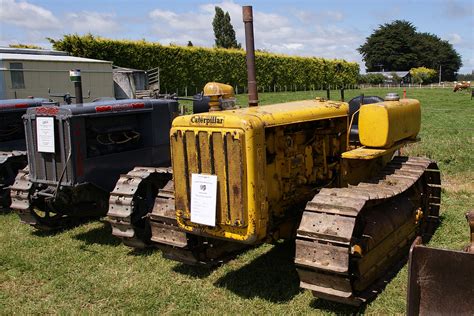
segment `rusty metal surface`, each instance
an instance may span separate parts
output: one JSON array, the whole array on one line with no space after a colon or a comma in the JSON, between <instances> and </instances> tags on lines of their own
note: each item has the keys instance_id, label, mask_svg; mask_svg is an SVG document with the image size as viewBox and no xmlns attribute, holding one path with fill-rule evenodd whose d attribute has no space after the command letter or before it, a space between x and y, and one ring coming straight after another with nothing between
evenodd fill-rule
<instances>
[{"instance_id":1,"label":"rusty metal surface","mask_svg":"<svg viewBox=\"0 0 474 316\"><path fill-rule=\"evenodd\" d=\"M472 210L466 214L466 217L468 221L470 228L470 244L466 246L465 251L470 253L474 253L474 210Z\"/></svg>"},{"instance_id":2,"label":"rusty metal surface","mask_svg":"<svg viewBox=\"0 0 474 316\"><path fill-rule=\"evenodd\" d=\"M174 183L171 179L162 190L161 188L155 201L155 204L153 209L149 216L152 229L152 235L151 240L154 242L180 248L184 248L188 246L188 242L186 232L180 229L176 219L174 194Z\"/></svg>"},{"instance_id":3,"label":"rusty metal surface","mask_svg":"<svg viewBox=\"0 0 474 316\"><path fill-rule=\"evenodd\" d=\"M144 186L159 182L157 178L162 179L171 178L172 168L136 167L126 175L122 175L110 197L108 219L112 226L112 234L122 239L125 245L134 248L155 247L160 249L166 258L193 265L214 265L230 258L238 251L249 246L242 244L222 241L190 235L178 227L175 210L174 187L174 180L169 180L157 190L156 194L152 196L145 196L141 193ZM153 206L146 209L141 209L136 206L140 203ZM149 226L150 232L146 231ZM138 220L143 218L144 222Z\"/></svg>"},{"instance_id":4,"label":"rusty metal surface","mask_svg":"<svg viewBox=\"0 0 474 316\"><path fill-rule=\"evenodd\" d=\"M199 265L210 266L218 264L233 257L239 251L248 247L247 245L233 242L223 241L211 238L204 238L188 234L183 230L179 228L176 218L174 192L174 181L169 181L159 192L156 198L154 207L149 217L152 233L151 240L154 246L160 248L164 257L170 259L192 265Z\"/></svg>"},{"instance_id":5,"label":"rusty metal surface","mask_svg":"<svg viewBox=\"0 0 474 316\"><path fill-rule=\"evenodd\" d=\"M378 176L366 182L347 188L322 189L307 205L297 232L295 263L300 277L300 286L313 291L314 296L353 305L359 305L374 297L381 289L384 282L379 282L382 277L392 270L408 253L408 247L417 234L422 235L427 239L431 236L438 222L440 195L440 182L439 171L435 163L427 159L419 158L396 157L382 171ZM420 214L420 209L425 213L422 220L417 219L415 215ZM424 193L420 199L420 191Z\"/></svg>"},{"instance_id":6,"label":"rusty metal surface","mask_svg":"<svg viewBox=\"0 0 474 316\"><path fill-rule=\"evenodd\" d=\"M474 315L474 275L473 271L474 265L474 254L465 252L440 249L426 247L421 244L421 238L417 238L413 244L410 251L408 278L407 309L407 315Z\"/></svg>"},{"instance_id":7,"label":"rusty metal surface","mask_svg":"<svg viewBox=\"0 0 474 316\"><path fill-rule=\"evenodd\" d=\"M10 204L11 209L18 213L22 222L27 224L34 225L38 224L36 220L30 210L30 206L29 197L31 193L32 184L29 179L29 168L25 167L24 169L19 171L16 178L14 184L10 188L10 195L12 203Z\"/></svg>"},{"instance_id":8,"label":"rusty metal surface","mask_svg":"<svg viewBox=\"0 0 474 316\"><path fill-rule=\"evenodd\" d=\"M34 194L35 185L30 181L29 172L29 167L25 167L24 169L19 171L15 179L14 183L10 188L10 195L12 202L10 208L19 215L21 222L29 225L39 230L46 231L56 230L64 228L78 222L76 218L55 212L48 207L39 211L32 201Z\"/></svg>"},{"instance_id":9,"label":"rusty metal surface","mask_svg":"<svg viewBox=\"0 0 474 316\"><path fill-rule=\"evenodd\" d=\"M27 165L27 159L26 152L22 151L0 151L0 211L5 210L9 210L11 202L9 186L13 184L18 171L26 167Z\"/></svg>"},{"instance_id":10,"label":"rusty metal surface","mask_svg":"<svg viewBox=\"0 0 474 316\"><path fill-rule=\"evenodd\" d=\"M253 24L253 13L252 6L243 6L243 20L245 27L246 53L246 57L248 78L248 87L249 107L258 106L258 94L256 78L255 61L254 35Z\"/></svg>"},{"instance_id":11,"label":"rusty metal surface","mask_svg":"<svg viewBox=\"0 0 474 316\"><path fill-rule=\"evenodd\" d=\"M107 220L111 223L112 229L112 234L122 239L125 245L135 248L142 248L147 246L148 241L143 235L146 229L141 218L137 219L132 218L134 211L138 212L139 200L142 198L139 193L139 186L148 179L156 175L169 174L171 178L171 168L135 167L133 170L120 177L113 191L111 192L109 202L109 209L107 215ZM139 227L137 221L144 226ZM153 195L150 199L155 199Z\"/></svg>"}]
</instances>

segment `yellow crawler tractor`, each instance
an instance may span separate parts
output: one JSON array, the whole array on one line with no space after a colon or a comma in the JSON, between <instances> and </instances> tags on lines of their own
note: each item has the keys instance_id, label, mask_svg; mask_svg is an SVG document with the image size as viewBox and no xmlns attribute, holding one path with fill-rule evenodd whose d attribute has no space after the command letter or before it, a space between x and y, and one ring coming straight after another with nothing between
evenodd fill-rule
<instances>
[{"instance_id":1,"label":"yellow crawler tractor","mask_svg":"<svg viewBox=\"0 0 474 316\"><path fill-rule=\"evenodd\" d=\"M358 112L358 144L350 144L349 135L354 114L350 115L348 103L317 99L258 107L254 68L249 66L249 108L223 110L221 105L232 103L232 88L211 82L203 90L210 99L209 112L176 117L170 132L172 155L172 171L158 168L136 168L120 180L110 199L109 217L115 234L131 245L149 244L161 248L165 257L191 264L213 264L221 262L236 250L284 238L296 240L295 265L303 288L311 290L315 296L348 304L360 305L377 292L378 282L408 255L409 246L416 236L431 237L437 225L440 202L440 175L436 163L426 158L402 157L393 155L403 146L417 140L421 119L420 102L412 99L401 99L390 93L385 101L361 106ZM244 7L244 21L246 25L247 63L253 65L253 37L251 7ZM158 182L168 176L169 182L160 189ZM136 206L141 204L149 205L146 211Z\"/></svg>"}]
</instances>

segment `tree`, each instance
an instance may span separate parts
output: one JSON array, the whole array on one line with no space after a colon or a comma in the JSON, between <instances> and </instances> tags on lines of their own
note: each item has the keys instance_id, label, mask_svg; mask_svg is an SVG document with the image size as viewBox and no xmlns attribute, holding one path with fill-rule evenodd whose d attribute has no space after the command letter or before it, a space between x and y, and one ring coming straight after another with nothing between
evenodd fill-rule
<instances>
[{"instance_id":1,"label":"tree","mask_svg":"<svg viewBox=\"0 0 474 316\"><path fill-rule=\"evenodd\" d=\"M436 78L437 73L435 70L424 67L420 67L416 68L413 68L410 70L410 74L414 83L428 83L434 81L432 80Z\"/></svg>"},{"instance_id":2,"label":"tree","mask_svg":"<svg viewBox=\"0 0 474 316\"><path fill-rule=\"evenodd\" d=\"M421 67L422 66L433 69L439 72L440 67L441 65L441 76L442 80L449 81L455 80L456 74L459 69L462 65L461 57L454 49L450 43L441 39L435 35L427 33L419 33L417 36L417 41L415 44L415 48L419 53L419 62L417 66Z\"/></svg>"},{"instance_id":3,"label":"tree","mask_svg":"<svg viewBox=\"0 0 474 316\"><path fill-rule=\"evenodd\" d=\"M190 41L189 40L187 46L189 47L193 47L193 43Z\"/></svg>"},{"instance_id":4,"label":"tree","mask_svg":"<svg viewBox=\"0 0 474 316\"><path fill-rule=\"evenodd\" d=\"M216 6L215 9L215 15L212 23L214 31L215 39L215 43L216 47L227 48L236 48L240 49L241 45L237 41L235 36L235 32L231 22L230 16L228 12L224 12L220 7Z\"/></svg>"},{"instance_id":5,"label":"tree","mask_svg":"<svg viewBox=\"0 0 474 316\"><path fill-rule=\"evenodd\" d=\"M380 74L366 74L364 75L360 75L358 79L358 82L362 84L380 84L384 83L385 79L386 79L384 75Z\"/></svg>"},{"instance_id":6,"label":"tree","mask_svg":"<svg viewBox=\"0 0 474 316\"><path fill-rule=\"evenodd\" d=\"M417 32L415 26L407 21L397 20L380 26L367 38L365 43L357 49L362 55L366 65L367 71L379 71L383 69L386 71L395 71L408 70L412 68L425 67L439 70L440 65L442 70L442 77L445 81L454 79L456 73L462 65L460 56L454 49L451 44L432 34Z\"/></svg>"},{"instance_id":7,"label":"tree","mask_svg":"<svg viewBox=\"0 0 474 316\"><path fill-rule=\"evenodd\" d=\"M359 47L358 50L362 55L367 67L367 71L378 71L382 70L389 71L394 71L407 70L416 66L416 55L413 51L413 39L416 33L416 28L410 22L397 20L389 24L385 24L381 26L370 36L366 39L366 43Z\"/></svg>"},{"instance_id":8,"label":"tree","mask_svg":"<svg viewBox=\"0 0 474 316\"><path fill-rule=\"evenodd\" d=\"M459 81L474 81L474 72L470 74L458 74L456 80Z\"/></svg>"},{"instance_id":9,"label":"tree","mask_svg":"<svg viewBox=\"0 0 474 316\"><path fill-rule=\"evenodd\" d=\"M24 44L18 43L20 44L10 44L9 47L12 48L19 48L36 49L45 49L41 47L33 44Z\"/></svg>"}]
</instances>

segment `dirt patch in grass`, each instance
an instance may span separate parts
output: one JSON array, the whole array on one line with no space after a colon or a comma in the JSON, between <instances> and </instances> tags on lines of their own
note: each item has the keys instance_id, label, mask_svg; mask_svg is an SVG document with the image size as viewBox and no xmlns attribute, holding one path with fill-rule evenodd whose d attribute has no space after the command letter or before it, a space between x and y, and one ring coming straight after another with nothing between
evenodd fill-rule
<instances>
[{"instance_id":1,"label":"dirt patch in grass","mask_svg":"<svg viewBox=\"0 0 474 316\"><path fill-rule=\"evenodd\" d=\"M463 192L474 193L474 175L465 175L467 176L460 175L457 175L453 176L446 176L442 178L442 188L447 191L456 193Z\"/></svg>"}]
</instances>

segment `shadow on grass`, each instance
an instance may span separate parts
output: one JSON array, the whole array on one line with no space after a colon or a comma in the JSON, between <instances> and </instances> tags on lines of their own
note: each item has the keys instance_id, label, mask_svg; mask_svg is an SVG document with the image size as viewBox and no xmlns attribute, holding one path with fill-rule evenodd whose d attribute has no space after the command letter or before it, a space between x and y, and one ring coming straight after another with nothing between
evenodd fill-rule
<instances>
[{"instance_id":1,"label":"shadow on grass","mask_svg":"<svg viewBox=\"0 0 474 316\"><path fill-rule=\"evenodd\" d=\"M140 257L147 257L152 255L158 252L160 252L160 250L154 247L138 248L132 248L127 246L130 250L128 254L133 256Z\"/></svg>"},{"instance_id":2,"label":"shadow on grass","mask_svg":"<svg viewBox=\"0 0 474 316\"><path fill-rule=\"evenodd\" d=\"M0 215L8 215L12 213L14 212L9 208L2 208L0 205Z\"/></svg>"},{"instance_id":3,"label":"shadow on grass","mask_svg":"<svg viewBox=\"0 0 474 316\"><path fill-rule=\"evenodd\" d=\"M83 218L72 218L61 227L48 230L40 230L35 228L35 230L31 233L34 235L40 237L45 237L54 236L75 228L89 223L95 221L100 220L100 218L98 217L87 217Z\"/></svg>"},{"instance_id":4,"label":"shadow on grass","mask_svg":"<svg viewBox=\"0 0 474 316\"><path fill-rule=\"evenodd\" d=\"M210 267L206 266L193 266L180 263L178 264L172 268L172 270L178 273L182 274L195 278L202 279L207 277L220 266L218 265Z\"/></svg>"},{"instance_id":5,"label":"shadow on grass","mask_svg":"<svg viewBox=\"0 0 474 316\"><path fill-rule=\"evenodd\" d=\"M236 249L234 244L232 249L226 248L228 252L219 257L221 259L217 261L211 261L206 264L198 264L194 265L184 264L179 264L174 267L172 271L192 277L201 279L209 276L210 274L221 266L250 250L252 247L245 245L240 244ZM172 254L169 256L164 255L164 257L169 259L175 256Z\"/></svg>"},{"instance_id":6,"label":"shadow on grass","mask_svg":"<svg viewBox=\"0 0 474 316\"><path fill-rule=\"evenodd\" d=\"M323 312L331 313L335 313L337 315L359 315L364 314L366 309L367 305L365 305L358 307L337 303L322 299L315 299L310 304L311 308L313 308Z\"/></svg>"},{"instance_id":7,"label":"shadow on grass","mask_svg":"<svg viewBox=\"0 0 474 316\"><path fill-rule=\"evenodd\" d=\"M299 280L293 261L295 250L294 241L287 241L276 245L268 252L258 257L245 266L235 271L230 272L214 283L217 287L223 287L244 298L251 298L258 297L276 303L286 302L290 300L302 290L299 287Z\"/></svg>"},{"instance_id":8,"label":"shadow on grass","mask_svg":"<svg viewBox=\"0 0 474 316\"><path fill-rule=\"evenodd\" d=\"M75 238L82 241L87 245L91 245L95 244L106 245L116 246L120 245L121 241L119 238L113 236L112 234L110 225L105 221L101 220L101 226L94 228L82 233L75 235Z\"/></svg>"}]
</instances>

